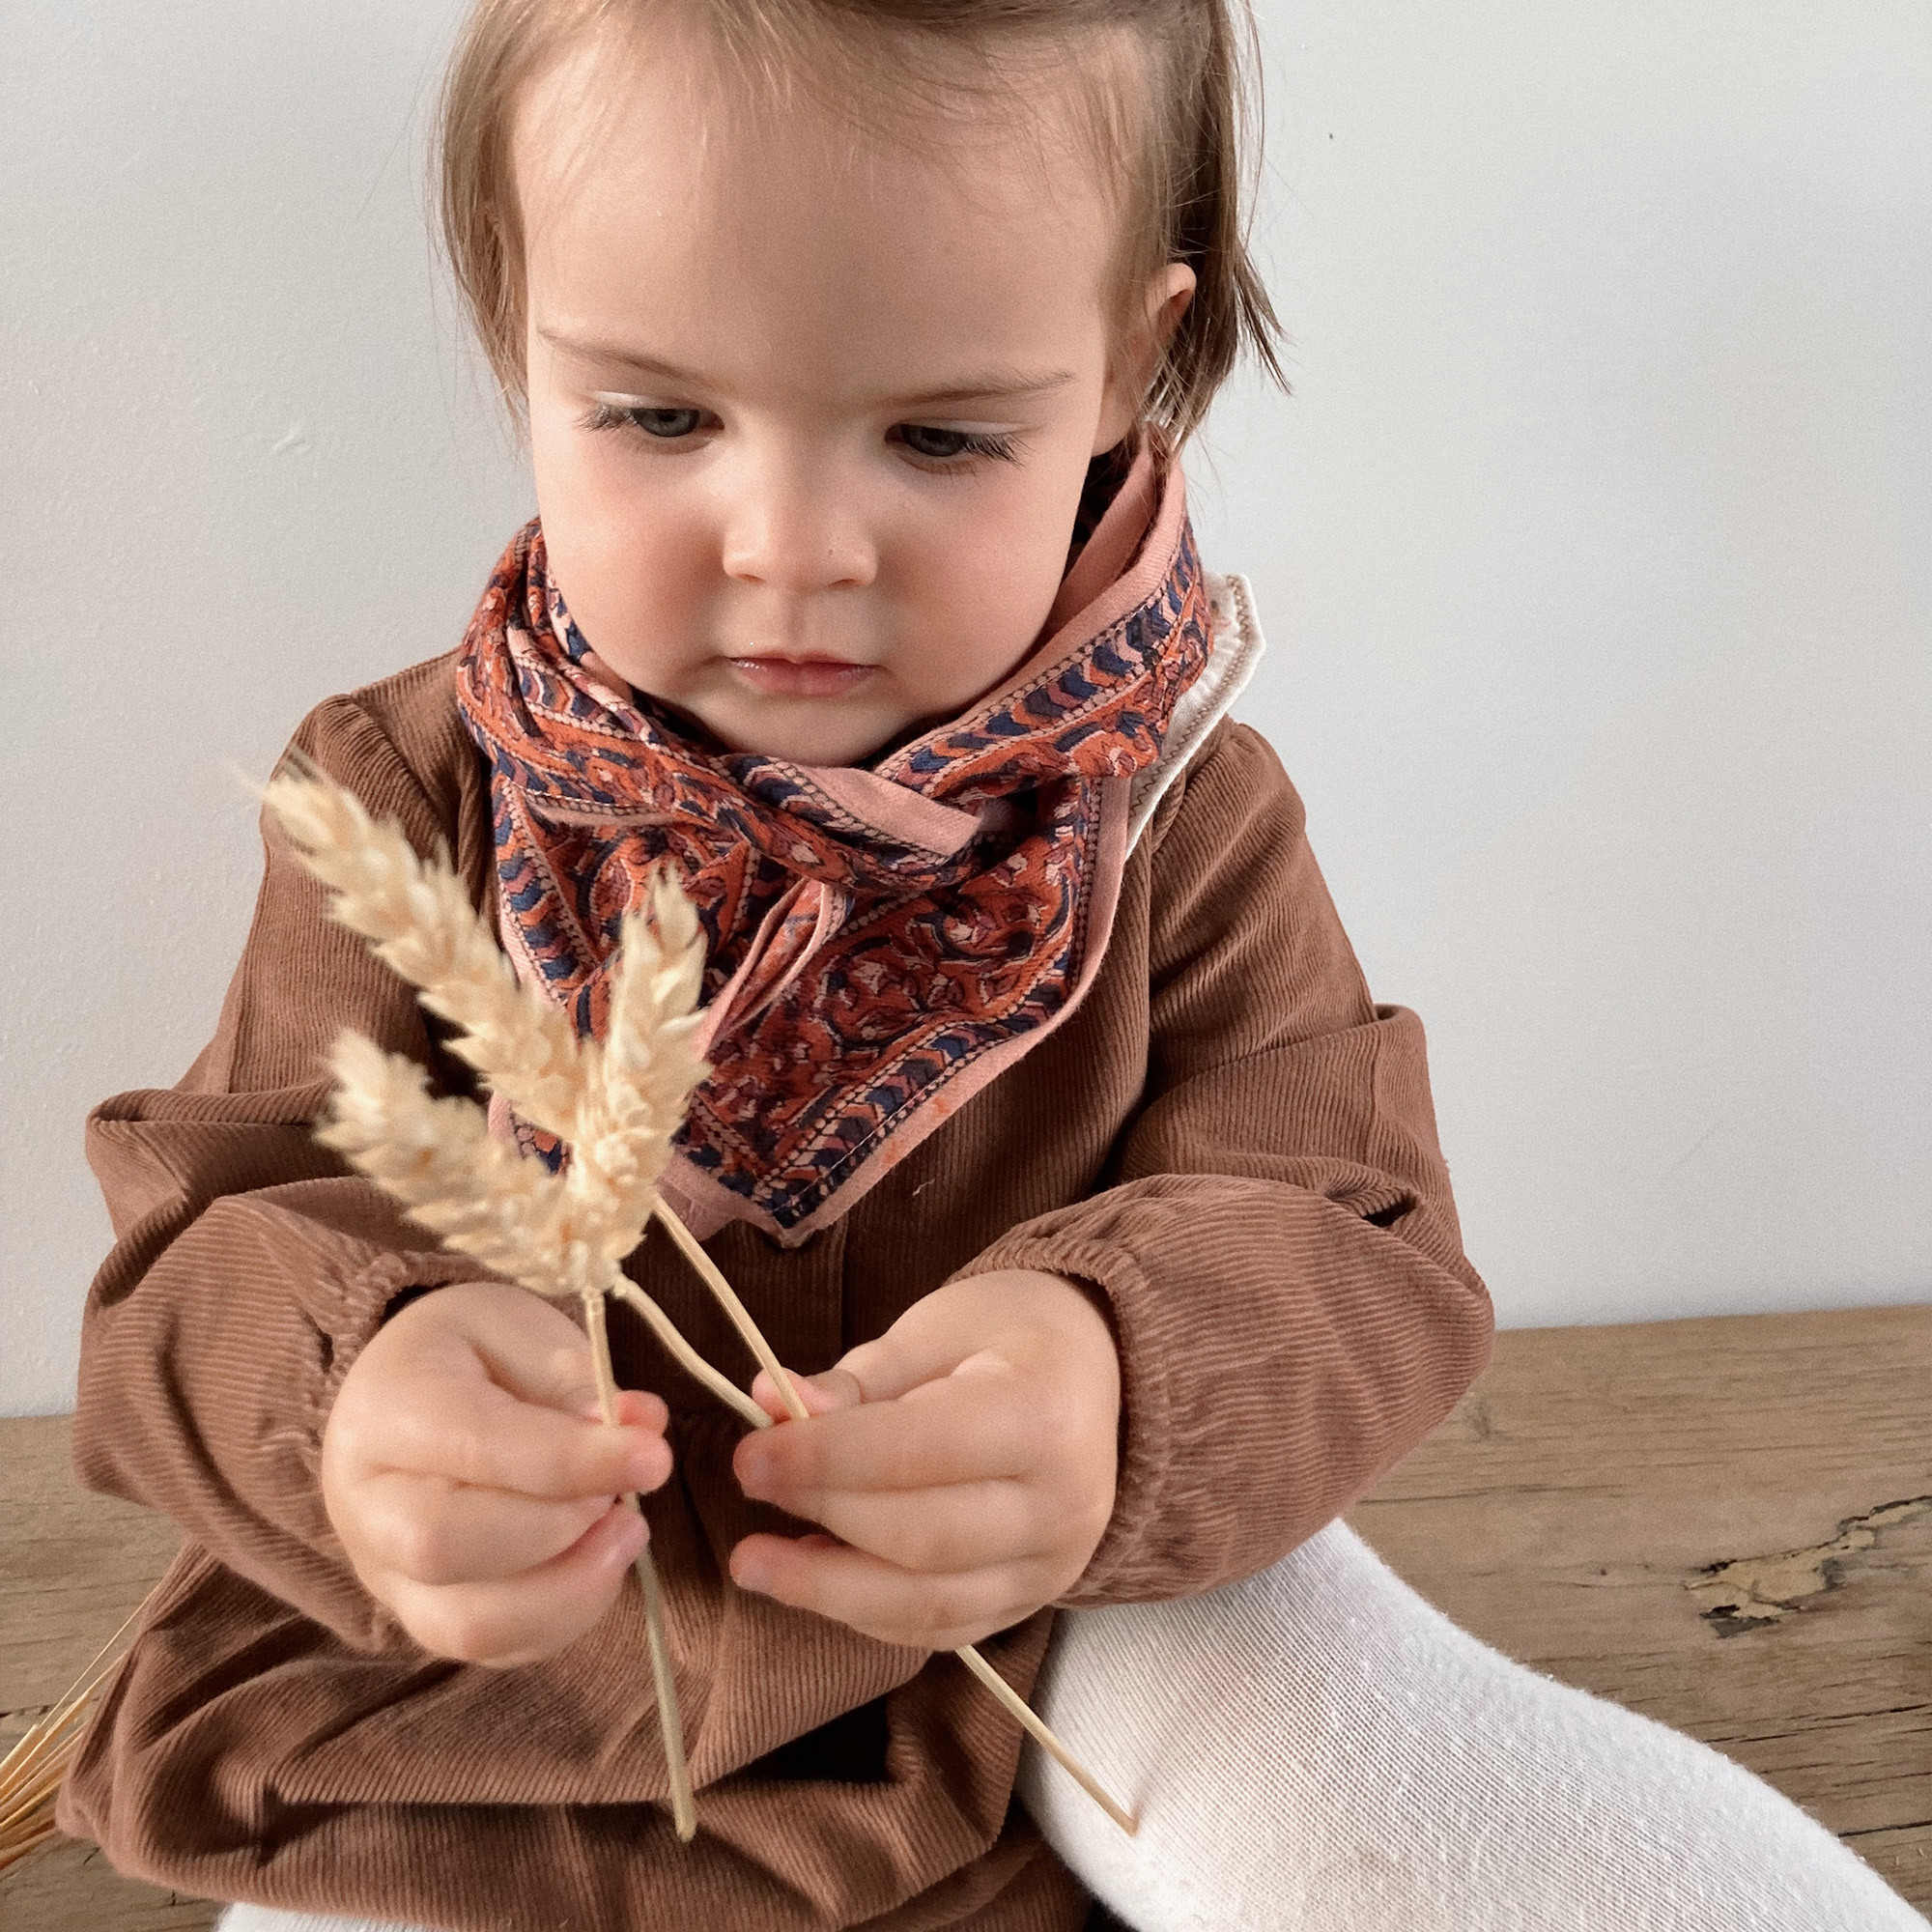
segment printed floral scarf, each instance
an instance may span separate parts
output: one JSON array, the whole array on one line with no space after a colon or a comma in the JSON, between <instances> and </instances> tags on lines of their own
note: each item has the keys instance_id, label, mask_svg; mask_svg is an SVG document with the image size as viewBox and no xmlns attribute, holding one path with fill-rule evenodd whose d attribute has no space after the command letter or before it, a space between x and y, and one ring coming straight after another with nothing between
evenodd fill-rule
<instances>
[{"instance_id":1,"label":"printed floral scarf","mask_svg":"<svg viewBox=\"0 0 1932 1932\"><path fill-rule=\"evenodd\" d=\"M947 1116L1068 1015L1091 982L1108 937L1125 853L1129 781L1157 759L1176 701L1206 665L1210 648L1208 603L1177 473L1163 477L1143 452L1075 558L1037 647L1004 685L952 721L864 767L811 767L723 749L612 674L582 639L549 577L538 524L520 531L495 571L459 654L459 705L490 765L501 935L518 971L569 1009L581 1034L602 1037L618 925L655 867L668 860L696 903L705 935L709 1075L696 1094L664 1191L701 1236L743 1217L789 1245L838 1215ZM497 1123L555 1164L561 1150L497 1105Z\"/></svg>"}]
</instances>

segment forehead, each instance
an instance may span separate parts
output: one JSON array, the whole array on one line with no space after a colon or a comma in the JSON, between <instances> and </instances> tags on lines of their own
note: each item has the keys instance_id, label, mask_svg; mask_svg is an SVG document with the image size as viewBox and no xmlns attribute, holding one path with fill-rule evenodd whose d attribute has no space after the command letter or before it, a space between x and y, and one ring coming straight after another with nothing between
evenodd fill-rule
<instances>
[{"instance_id":1,"label":"forehead","mask_svg":"<svg viewBox=\"0 0 1932 1932\"><path fill-rule=\"evenodd\" d=\"M582 47L526 90L512 133L532 324L586 339L629 341L689 368L737 367L769 384L918 384L938 362L1028 364L1059 342L1064 362L1078 339L1103 336L1105 290L1119 216L1068 99L1044 79L1003 95L953 97L939 104L884 95L856 115L829 107L819 88L739 81L696 32L665 8L647 35Z\"/></svg>"}]
</instances>

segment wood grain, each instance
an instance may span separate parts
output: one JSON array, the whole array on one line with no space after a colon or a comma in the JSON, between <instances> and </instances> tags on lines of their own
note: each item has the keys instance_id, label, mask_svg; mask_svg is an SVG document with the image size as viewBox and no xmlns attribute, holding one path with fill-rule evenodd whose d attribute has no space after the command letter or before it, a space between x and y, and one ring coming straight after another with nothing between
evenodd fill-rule
<instances>
[{"instance_id":1,"label":"wood grain","mask_svg":"<svg viewBox=\"0 0 1932 1932\"><path fill-rule=\"evenodd\" d=\"M1350 1515L1352 1523L1402 1577L1475 1635L1551 1675L1689 1732L1756 1772L1843 1837L1921 1910L1932 1905L1932 1306L1504 1333L1492 1367L1448 1421Z\"/></svg>"},{"instance_id":2,"label":"wood grain","mask_svg":"<svg viewBox=\"0 0 1932 1932\"><path fill-rule=\"evenodd\" d=\"M0 1750L8 1747L65 1690L157 1580L181 1542L174 1524L141 1508L82 1491L69 1467L70 1417L0 1421ZM120 1877L93 1845L58 1839L52 1847L0 1881L0 1928L13 1932L196 1932L213 1924L219 1907Z\"/></svg>"},{"instance_id":3,"label":"wood grain","mask_svg":"<svg viewBox=\"0 0 1932 1932\"><path fill-rule=\"evenodd\" d=\"M1932 1906L1932 1306L1503 1333L1492 1368L1439 1431L1352 1512L1350 1520L1403 1577L1476 1635L1550 1674L1691 1733L1757 1772L1839 1833L1921 1910ZM58 1694L158 1577L179 1541L173 1527L136 1508L81 1492L68 1469L68 1420L0 1421L0 1740L10 1740ZM212 1924L217 1907L120 1879L91 1846L65 1843L0 1884L0 1923L7 1932L186 1932Z\"/></svg>"},{"instance_id":4,"label":"wood grain","mask_svg":"<svg viewBox=\"0 0 1932 1932\"><path fill-rule=\"evenodd\" d=\"M222 1907L127 1879L112 1870L96 1846L60 1838L54 1847L0 1882L0 1925L7 1932L204 1932L213 1925Z\"/></svg>"}]
</instances>

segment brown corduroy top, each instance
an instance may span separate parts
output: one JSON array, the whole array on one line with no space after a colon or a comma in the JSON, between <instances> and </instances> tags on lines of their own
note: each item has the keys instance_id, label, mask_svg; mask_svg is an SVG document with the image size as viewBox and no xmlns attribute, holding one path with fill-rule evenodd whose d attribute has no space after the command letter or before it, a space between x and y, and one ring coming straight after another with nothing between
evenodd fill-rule
<instances>
[{"instance_id":1,"label":"brown corduroy top","mask_svg":"<svg viewBox=\"0 0 1932 1932\"><path fill-rule=\"evenodd\" d=\"M1021 1734L952 1657L892 1647L729 1586L726 1553L750 1530L799 1526L738 1492L728 1463L741 1424L683 1376L626 1309L611 1314L619 1378L668 1401L676 1473L647 1503L700 1812L696 1843L675 1843L636 1589L588 1635L547 1662L502 1672L431 1657L362 1590L331 1531L318 1492L320 1439L335 1390L398 1294L476 1275L310 1138L328 1088L319 1057L345 1024L430 1064L444 1092L475 1091L404 984L324 914L321 891L272 836L258 909L214 1037L177 1088L119 1094L90 1117L87 1147L118 1236L87 1305L74 1453L83 1481L173 1516L189 1536L64 1791L62 1826L99 1840L118 1868L198 1894L494 1932L785 1932L864 1926L871 1932L1072 1932L1089 1902L1011 1800ZM707 1244L788 1365L817 1372L952 1276L1016 1266L1076 1276L1104 1293L1122 1359L1122 1462L1115 1518L1065 1608L1197 1593L1268 1566L1360 1496L1447 1412L1489 1356L1489 1297L1463 1256L1413 1014L1373 1004L1304 838L1301 805L1264 740L1224 722L1172 787L1129 862L1107 958L1085 1006L896 1167L839 1222L792 1252L737 1224ZM458 715L449 655L317 708L295 742L427 852L443 838L479 906L494 894L488 774ZM658 1232L626 1264L707 1356L747 1384L754 1364ZM980 1646L1023 1694L1032 1688L1055 1617L1048 1608Z\"/></svg>"}]
</instances>

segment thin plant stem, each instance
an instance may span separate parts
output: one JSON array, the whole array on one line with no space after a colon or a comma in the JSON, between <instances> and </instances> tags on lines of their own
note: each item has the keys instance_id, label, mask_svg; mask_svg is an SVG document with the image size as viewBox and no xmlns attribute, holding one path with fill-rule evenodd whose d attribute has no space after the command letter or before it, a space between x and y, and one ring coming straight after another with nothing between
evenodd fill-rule
<instances>
[{"instance_id":1,"label":"thin plant stem","mask_svg":"<svg viewBox=\"0 0 1932 1932\"><path fill-rule=\"evenodd\" d=\"M680 1842L690 1843L696 1832L695 1798L682 1742L677 1696L668 1645L665 1637L662 1593L648 1547L639 1554L635 1567L644 1596L650 1657L655 1691L669 1735L677 1739L676 1749L668 1751L674 1828Z\"/></svg>"},{"instance_id":2,"label":"thin plant stem","mask_svg":"<svg viewBox=\"0 0 1932 1932\"><path fill-rule=\"evenodd\" d=\"M774 1384L792 1420L806 1421L809 1414L792 1381L764 1336L731 1286L681 1219L660 1197L653 1198L652 1212L667 1229L677 1246L715 1296Z\"/></svg>"},{"instance_id":3,"label":"thin plant stem","mask_svg":"<svg viewBox=\"0 0 1932 1932\"><path fill-rule=\"evenodd\" d=\"M713 1293L772 1380L792 1420L807 1421L809 1414L793 1381L723 1273L682 1221L659 1197L654 1200L652 1213L664 1224L678 1247ZM1128 1835L1136 1835L1137 1823L973 1645L966 1645L953 1651L968 1669ZM760 1409L759 1426L769 1426L769 1420Z\"/></svg>"},{"instance_id":4,"label":"thin plant stem","mask_svg":"<svg viewBox=\"0 0 1932 1932\"><path fill-rule=\"evenodd\" d=\"M618 1277L609 1292L641 1316L669 1354L695 1378L754 1428L769 1427L771 1419L764 1409L697 1352L654 1299L625 1277Z\"/></svg>"},{"instance_id":5,"label":"thin plant stem","mask_svg":"<svg viewBox=\"0 0 1932 1932\"><path fill-rule=\"evenodd\" d=\"M635 1567L643 1594L648 1648L666 1759L676 1836L689 1843L696 1833L696 1805L683 1741L680 1714L664 1625L661 1593L647 1543L636 1559ZM610 1358L603 1292L586 1292L582 1297L603 1419L608 1426L616 1426L616 1385ZM624 1500L642 1517L641 1498L633 1491Z\"/></svg>"},{"instance_id":6,"label":"thin plant stem","mask_svg":"<svg viewBox=\"0 0 1932 1932\"><path fill-rule=\"evenodd\" d=\"M50 1821L38 1827L16 1844L0 1850L0 1876L48 1844L57 1833L57 1827Z\"/></svg>"},{"instance_id":7,"label":"thin plant stem","mask_svg":"<svg viewBox=\"0 0 1932 1932\"><path fill-rule=\"evenodd\" d=\"M58 1700L17 1739L0 1762L0 1874L12 1868L58 1835L50 1810L73 1755L92 1697L124 1662L124 1655L109 1656L151 1601L145 1598L96 1654Z\"/></svg>"},{"instance_id":8,"label":"thin plant stem","mask_svg":"<svg viewBox=\"0 0 1932 1932\"><path fill-rule=\"evenodd\" d=\"M1129 1836L1137 1834L1137 1820L1116 1802L1093 1775L995 1669L975 1646L959 1647L954 1653L968 1669Z\"/></svg>"}]
</instances>

